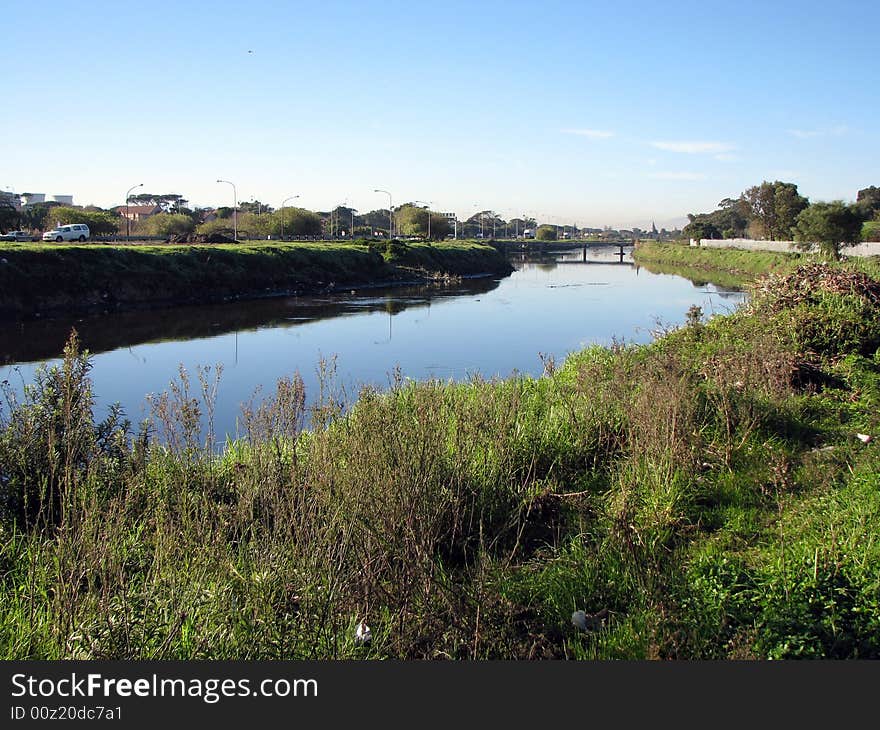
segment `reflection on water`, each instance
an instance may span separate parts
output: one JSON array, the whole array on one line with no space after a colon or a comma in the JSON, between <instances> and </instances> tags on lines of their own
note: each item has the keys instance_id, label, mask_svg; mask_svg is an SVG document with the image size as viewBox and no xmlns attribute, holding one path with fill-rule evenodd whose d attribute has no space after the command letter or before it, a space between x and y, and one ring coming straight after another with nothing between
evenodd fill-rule
<instances>
[{"instance_id":1,"label":"reflection on water","mask_svg":"<svg viewBox=\"0 0 880 730\"><path fill-rule=\"evenodd\" d=\"M277 378L300 371L310 394L317 390L316 368L320 359L336 357L338 385L355 394L359 383L386 386L398 365L403 376L415 379L507 376L515 371L539 375L542 368L539 354L552 355L558 363L569 353L594 343L607 344L613 339L646 343L656 327L680 324L690 306L696 304L707 314L732 311L744 295L709 285L696 286L679 276L653 274L633 265L628 255L619 263L614 248L588 251L592 263L582 263L582 251L569 251L555 259L527 260L512 258L517 269L509 278L468 280L446 286L372 290L315 297L273 299L108 315L101 317L7 324L0 328L0 353L7 364L0 367L0 380L7 379L20 391L22 382L30 382L38 361L58 356L71 326L75 326L94 357L92 375L100 416L109 404L119 401L133 421L143 416L145 394L164 391L182 363L190 373L199 365L224 365L216 416L218 432L234 435L241 403L249 399L258 385L271 391Z\"/></svg>"},{"instance_id":2,"label":"reflection on water","mask_svg":"<svg viewBox=\"0 0 880 730\"><path fill-rule=\"evenodd\" d=\"M296 326L303 323L360 312L381 311L397 314L407 308L429 306L432 300L485 293L498 286L498 280L482 278L429 286L371 289L330 295L249 300L232 303L176 307L172 309L132 311L75 318L40 319L4 324L0 329L0 365L58 357L72 328L76 329L84 346L96 354L119 348L166 340L188 340L263 328Z\"/></svg>"}]
</instances>

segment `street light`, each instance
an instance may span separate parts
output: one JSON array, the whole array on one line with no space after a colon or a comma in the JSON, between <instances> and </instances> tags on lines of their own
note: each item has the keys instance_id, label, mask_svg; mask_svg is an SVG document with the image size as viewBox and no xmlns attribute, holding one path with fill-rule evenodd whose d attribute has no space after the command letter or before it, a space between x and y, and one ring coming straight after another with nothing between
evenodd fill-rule
<instances>
[{"instance_id":1,"label":"street light","mask_svg":"<svg viewBox=\"0 0 880 730\"><path fill-rule=\"evenodd\" d=\"M237 191L235 185L231 182L226 180L218 179L215 182L229 184L233 187L234 201L233 215L234 235L234 239L237 243Z\"/></svg>"},{"instance_id":2,"label":"street light","mask_svg":"<svg viewBox=\"0 0 880 730\"><path fill-rule=\"evenodd\" d=\"M389 242L393 236L393 208L392 197L390 192L384 190L378 189L374 189L374 192L383 193L389 196Z\"/></svg>"},{"instance_id":3,"label":"street light","mask_svg":"<svg viewBox=\"0 0 880 730\"><path fill-rule=\"evenodd\" d=\"M125 202L126 210L127 234L126 238L129 239L130 237L130 228L129 205L129 200L131 191L139 187L143 187L143 183L132 186L126 193Z\"/></svg>"},{"instance_id":4,"label":"street light","mask_svg":"<svg viewBox=\"0 0 880 730\"><path fill-rule=\"evenodd\" d=\"M351 223L350 227L349 236L349 240L354 240L355 213L355 208L350 208ZM344 202L344 206L347 207L348 203L348 198L346 197Z\"/></svg>"},{"instance_id":5,"label":"street light","mask_svg":"<svg viewBox=\"0 0 880 730\"><path fill-rule=\"evenodd\" d=\"M289 201L301 197L297 194L289 197L283 200L281 204L281 240L284 241L284 209L285 203Z\"/></svg>"},{"instance_id":6,"label":"street light","mask_svg":"<svg viewBox=\"0 0 880 730\"><path fill-rule=\"evenodd\" d=\"M416 202L427 206L428 217L427 226L427 238L430 243L431 237L430 233L431 227L431 212L430 207L433 203L430 201L417 201Z\"/></svg>"}]
</instances>

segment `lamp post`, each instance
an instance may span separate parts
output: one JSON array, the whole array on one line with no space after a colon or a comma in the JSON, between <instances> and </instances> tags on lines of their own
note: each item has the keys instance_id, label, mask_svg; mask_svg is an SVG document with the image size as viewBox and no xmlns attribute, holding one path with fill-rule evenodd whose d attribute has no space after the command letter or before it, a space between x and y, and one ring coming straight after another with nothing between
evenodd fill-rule
<instances>
[{"instance_id":1,"label":"lamp post","mask_svg":"<svg viewBox=\"0 0 880 730\"><path fill-rule=\"evenodd\" d=\"M349 209L350 211L350 219L351 217L349 236L349 241L354 239L355 211L353 207ZM347 207L348 203L348 198L346 197L344 202L344 206Z\"/></svg>"},{"instance_id":2,"label":"lamp post","mask_svg":"<svg viewBox=\"0 0 880 730\"><path fill-rule=\"evenodd\" d=\"M230 184L233 189L234 200L233 215L234 235L234 239L237 243L237 191L235 186L232 182L225 180L217 179L216 183L221 183Z\"/></svg>"},{"instance_id":3,"label":"lamp post","mask_svg":"<svg viewBox=\"0 0 880 730\"><path fill-rule=\"evenodd\" d=\"M143 187L143 183L132 186L126 193L125 201L126 211L126 236L127 240L130 239L130 226L129 207L129 203L130 195L131 191L139 187Z\"/></svg>"},{"instance_id":4,"label":"lamp post","mask_svg":"<svg viewBox=\"0 0 880 730\"><path fill-rule=\"evenodd\" d=\"M393 206L391 193L387 191L379 189L374 189L374 192L383 193L389 196L389 242L393 236Z\"/></svg>"},{"instance_id":5,"label":"lamp post","mask_svg":"<svg viewBox=\"0 0 880 730\"><path fill-rule=\"evenodd\" d=\"M294 195L284 199L281 204L281 240L284 241L284 209L285 203L289 201L294 199L299 198L299 195Z\"/></svg>"},{"instance_id":6,"label":"lamp post","mask_svg":"<svg viewBox=\"0 0 880 730\"><path fill-rule=\"evenodd\" d=\"M430 243L431 237L430 231L431 229L431 211L430 207L433 203L430 201L417 201L416 202L427 206L428 217L427 222L427 238Z\"/></svg>"}]
</instances>

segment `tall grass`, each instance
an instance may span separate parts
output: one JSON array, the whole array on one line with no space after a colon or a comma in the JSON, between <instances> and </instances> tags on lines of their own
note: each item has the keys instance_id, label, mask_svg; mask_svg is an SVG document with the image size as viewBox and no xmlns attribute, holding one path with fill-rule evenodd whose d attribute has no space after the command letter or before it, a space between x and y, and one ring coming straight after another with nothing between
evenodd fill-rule
<instances>
[{"instance_id":1,"label":"tall grass","mask_svg":"<svg viewBox=\"0 0 880 730\"><path fill-rule=\"evenodd\" d=\"M242 407L246 434L217 453L209 421L222 373L206 369L179 376L152 404L150 420L136 430L117 412L100 424L92 420L89 359L72 336L62 366L42 371L19 403L7 398L0 414L0 644L5 658L587 658L876 656L880 650L876 445L857 440L853 434L879 432L880 363L874 342L878 305L841 296L837 306L825 306L827 294L789 306L761 306L705 323L696 311L688 324L648 346L593 348L546 367L544 377L455 383L394 381L386 392L364 389L352 399L335 384L333 361L320 364L319 394L308 408L301 378L292 374ZM824 319L821 336L793 339L784 328L797 307ZM372 628L372 642L359 644L353 630L363 620ZM874 313L873 330L856 321L853 311ZM571 623L575 610L587 615L580 629Z\"/></svg>"}]
</instances>

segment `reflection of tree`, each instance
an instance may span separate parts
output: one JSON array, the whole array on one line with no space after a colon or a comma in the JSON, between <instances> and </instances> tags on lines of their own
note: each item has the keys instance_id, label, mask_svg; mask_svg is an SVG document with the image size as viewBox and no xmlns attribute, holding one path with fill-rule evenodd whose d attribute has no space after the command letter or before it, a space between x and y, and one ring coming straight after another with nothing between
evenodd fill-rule
<instances>
[{"instance_id":1,"label":"reflection of tree","mask_svg":"<svg viewBox=\"0 0 880 730\"><path fill-rule=\"evenodd\" d=\"M430 307L431 300L484 294L498 287L499 279L487 278L467 279L450 287L412 286L366 291L359 296L324 296L249 300L226 304L194 305L148 311L129 311L84 317L21 321L17 326L0 327L0 363L30 362L59 356L72 326L76 327L85 346L94 354L141 344L172 340L185 341L268 327L290 328L306 323L362 312L387 312L390 317L408 308Z\"/></svg>"},{"instance_id":2,"label":"reflection of tree","mask_svg":"<svg viewBox=\"0 0 880 730\"><path fill-rule=\"evenodd\" d=\"M391 315L397 314L407 308L407 303L395 298L387 297L385 303L384 308L387 313Z\"/></svg>"}]
</instances>

